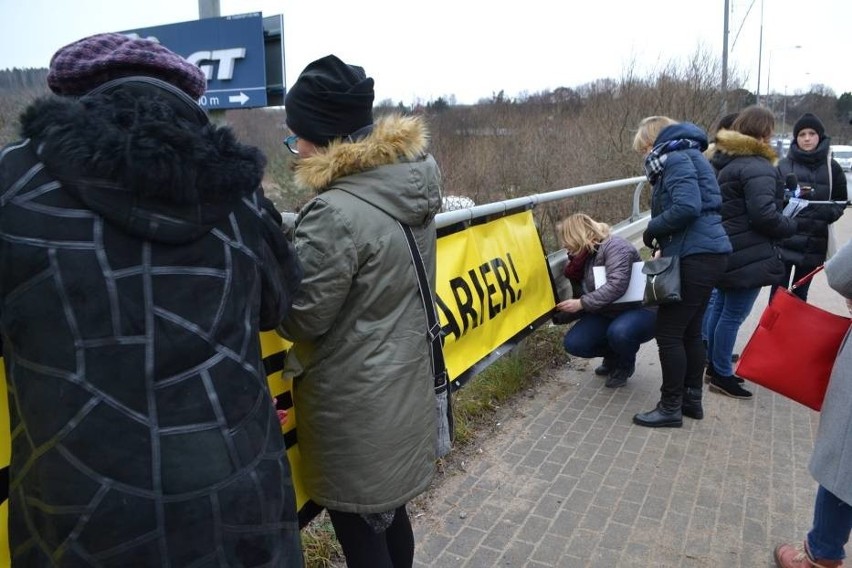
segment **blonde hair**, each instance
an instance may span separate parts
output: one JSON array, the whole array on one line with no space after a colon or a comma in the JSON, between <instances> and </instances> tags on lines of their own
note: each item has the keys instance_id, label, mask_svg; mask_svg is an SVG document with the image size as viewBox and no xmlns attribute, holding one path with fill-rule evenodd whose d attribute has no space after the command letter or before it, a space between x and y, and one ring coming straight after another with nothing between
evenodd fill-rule
<instances>
[{"instance_id":1,"label":"blonde hair","mask_svg":"<svg viewBox=\"0 0 852 568\"><path fill-rule=\"evenodd\" d=\"M559 228L562 244L571 254L576 254L584 250L591 251L594 247L608 238L611 233L611 228L608 224L596 221L584 213L575 213L560 221Z\"/></svg>"},{"instance_id":2,"label":"blonde hair","mask_svg":"<svg viewBox=\"0 0 852 568\"><path fill-rule=\"evenodd\" d=\"M643 119L640 123L634 138L632 147L637 152L643 154L652 147L661 130L667 126L678 123L676 121L666 116L651 116Z\"/></svg>"}]
</instances>

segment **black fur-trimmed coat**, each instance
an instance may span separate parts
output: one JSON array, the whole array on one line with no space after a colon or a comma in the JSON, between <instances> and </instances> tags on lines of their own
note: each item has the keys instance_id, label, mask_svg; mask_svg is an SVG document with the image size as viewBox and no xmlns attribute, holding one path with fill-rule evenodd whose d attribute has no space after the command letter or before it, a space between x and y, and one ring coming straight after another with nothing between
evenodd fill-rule
<instances>
[{"instance_id":1,"label":"black fur-trimmed coat","mask_svg":"<svg viewBox=\"0 0 852 568\"><path fill-rule=\"evenodd\" d=\"M155 95L139 96L120 91L79 100L50 98L36 102L21 116L23 140L2 150L0 157L0 316L12 428L9 536L15 566L292 566L301 564L292 484L280 428L267 388L258 342L258 330L274 328L285 315L301 276L295 254L279 231L280 217L259 189L265 160L257 150L237 143L230 131L182 116L174 105Z\"/></svg>"},{"instance_id":2,"label":"black fur-trimmed coat","mask_svg":"<svg viewBox=\"0 0 852 568\"><path fill-rule=\"evenodd\" d=\"M848 197L846 177L840 165L829 157L830 138L823 138L817 148L810 152L803 151L793 142L786 158L779 161L778 168L783 178L791 173L795 174L800 187L809 187L812 191L805 197L810 201L846 201ZM828 242L828 227L844 214L845 204L811 203L796 216L797 226L797 233L781 242L785 258L789 263L798 266L807 271L817 267L825 261Z\"/></svg>"},{"instance_id":3,"label":"black fur-trimmed coat","mask_svg":"<svg viewBox=\"0 0 852 568\"><path fill-rule=\"evenodd\" d=\"M740 289L753 288L782 283L785 269L778 243L780 239L791 236L796 231L796 221L781 214L784 194L784 185L778 171L774 166L776 155L770 146L764 142L732 130L722 130L717 133L716 150L711 162L716 171L722 198L721 212L723 225L733 248L726 271L717 286L724 289Z\"/></svg>"}]
</instances>

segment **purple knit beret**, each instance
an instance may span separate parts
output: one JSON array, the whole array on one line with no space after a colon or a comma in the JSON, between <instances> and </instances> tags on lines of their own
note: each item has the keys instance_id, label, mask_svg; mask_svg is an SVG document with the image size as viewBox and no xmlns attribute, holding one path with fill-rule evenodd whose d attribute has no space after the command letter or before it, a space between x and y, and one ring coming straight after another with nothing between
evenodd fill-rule
<instances>
[{"instance_id":1,"label":"purple knit beret","mask_svg":"<svg viewBox=\"0 0 852 568\"><path fill-rule=\"evenodd\" d=\"M59 49L52 57L47 80L50 89L56 94L68 96L81 96L102 84L114 79L130 76L145 76L157 78L177 87L194 99L199 99L206 89L206 77L199 68L155 41L131 37L117 33L103 33L84 38Z\"/></svg>"}]
</instances>

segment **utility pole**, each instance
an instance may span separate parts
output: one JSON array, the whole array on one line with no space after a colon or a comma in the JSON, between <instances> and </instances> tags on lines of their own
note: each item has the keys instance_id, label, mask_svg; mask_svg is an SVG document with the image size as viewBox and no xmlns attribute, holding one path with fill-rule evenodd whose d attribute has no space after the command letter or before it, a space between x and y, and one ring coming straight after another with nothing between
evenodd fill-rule
<instances>
[{"instance_id":1,"label":"utility pole","mask_svg":"<svg viewBox=\"0 0 852 568\"><path fill-rule=\"evenodd\" d=\"M764 4L763 0L761 0L760 30L759 39L759 56L758 67L757 80L756 101L759 106L761 99L760 94L761 72L762 55L763 41L763 26Z\"/></svg>"},{"instance_id":2,"label":"utility pole","mask_svg":"<svg viewBox=\"0 0 852 568\"><path fill-rule=\"evenodd\" d=\"M221 16L220 4L220 0L198 0L199 19L215 18ZM213 110L208 111L208 115L212 123L223 125L225 124L225 110Z\"/></svg>"},{"instance_id":3,"label":"utility pole","mask_svg":"<svg viewBox=\"0 0 852 568\"><path fill-rule=\"evenodd\" d=\"M220 0L198 0L199 14L199 19L213 18L221 16L220 4Z\"/></svg>"},{"instance_id":4,"label":"utility pole","mask_svg":"<svg viewBox=\"0 0 852 568\"><path fill-rule=\"evenodd\" d=\"M727 91L728 69L728 48L729 26L729 0L724 0L724 13L723 36L722 72L721 83L721 93L722 99L720 116L723 116L727 114Z\"/></svg>"}]
</instances>

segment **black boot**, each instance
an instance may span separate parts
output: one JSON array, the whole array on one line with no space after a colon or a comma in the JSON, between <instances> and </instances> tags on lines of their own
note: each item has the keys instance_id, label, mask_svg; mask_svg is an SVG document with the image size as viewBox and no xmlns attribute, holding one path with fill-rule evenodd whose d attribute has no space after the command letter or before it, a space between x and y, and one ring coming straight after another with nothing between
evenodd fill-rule
<instances>
[{"instance_id":1,"label":"black boot","mask_svg":"<svg viewBox=\"0 0 852 568\"><path fill-rule=\"evenodd\" d=\"M692 388L688 387L684 389L682 405L682 415L698 420L703 419L704 414L702 404L702 388Z\"/></svg>"},{"instance_id":2,"label":"black boot","mask_svg":"<svg viewBox=\"0 0 852 568\"><path fill-rule=\"evenodd\" d=\"M704 383L710 383L711 379L716 373L712 363L708 358L706 365L704 376Z\"/></svg>"},{"instance_id":3,"label":"black boot","mask_svg":"<svg viewBox=\"0 0 852 568\"><path fill-rule=\"evenodd\" d=\"M677 428L682 427L682 397L677 396L675 397L665 397L658 402L655 408L648 412L636 414L633 418L633 422L638 425L655 428L660 427L670 427Z\"/></svg>"},{"instance_id":4,"label":"black boot","mask_svg":"<svg viewBox=\"0 0 852 568\"><path fill-rule=\"evenodd\" d=\"M632 366L627 368L619 367L613 368L605 383L605 387L610 388L616 388L623 387L626 383L629 377L631 377L635 371L635 367Z\"/></svg>"},{"instance_id":5,"label":"black boot","mask_svg":"<svg viewBox=\"0 0 852 568\"><path fill-rule=\"evenodd\" d=\"M598 376L606 376L610 374L615 367L615 364L613 360L606 357L604 357L600 365L594 369L594 374Z\"/></svg>"}]
</instances>

